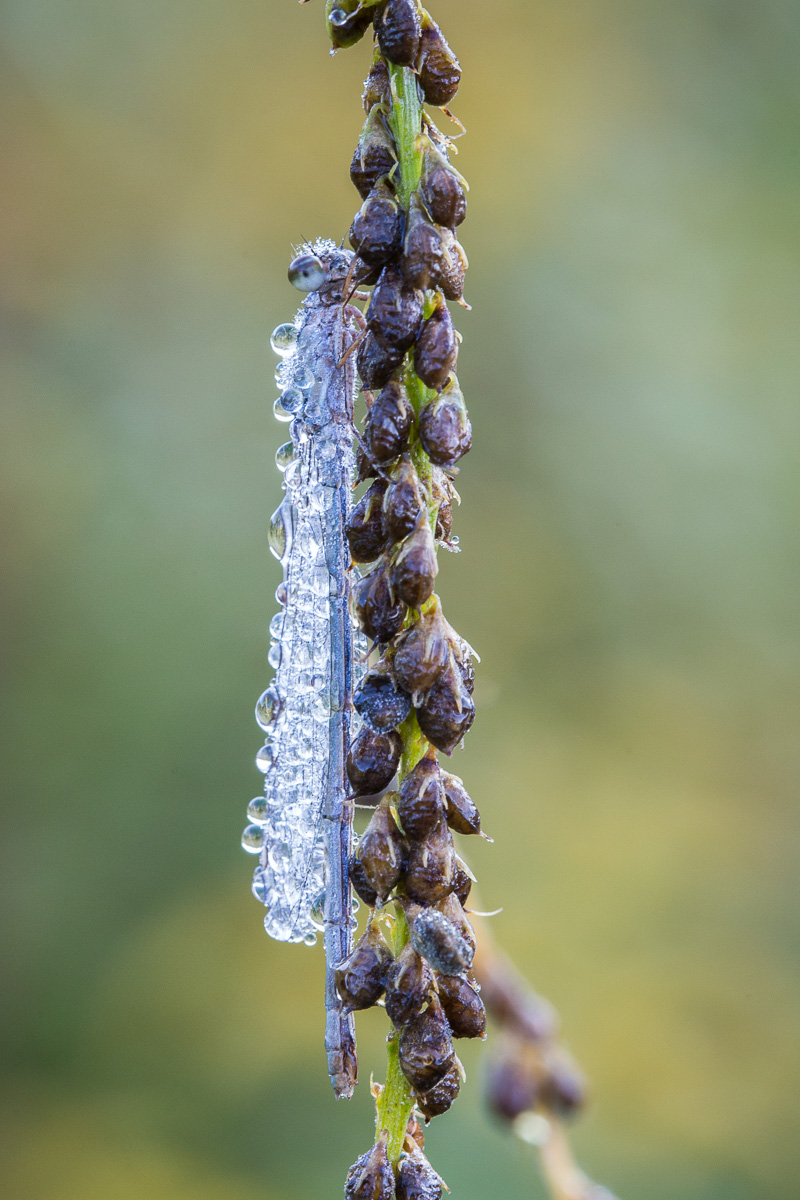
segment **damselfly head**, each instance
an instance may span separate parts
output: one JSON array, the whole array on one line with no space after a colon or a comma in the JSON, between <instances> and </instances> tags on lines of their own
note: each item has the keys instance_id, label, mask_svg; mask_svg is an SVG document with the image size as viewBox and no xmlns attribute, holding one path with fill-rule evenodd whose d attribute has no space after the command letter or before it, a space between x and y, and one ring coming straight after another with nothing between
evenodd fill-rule
<instances>
[{"instance_id":1,"label":"damselfly head","mask_svg":"<svg viewBox=\"0 0 800 1200\"><path fill-rule=\"evenodd\" d=\"M319 290L325 282L327 277L327 271L322 261L315 254L307 252L300 254L291 261L288 271L289 282L300 291L310 292Z\"/></svg>"}]
</instances>

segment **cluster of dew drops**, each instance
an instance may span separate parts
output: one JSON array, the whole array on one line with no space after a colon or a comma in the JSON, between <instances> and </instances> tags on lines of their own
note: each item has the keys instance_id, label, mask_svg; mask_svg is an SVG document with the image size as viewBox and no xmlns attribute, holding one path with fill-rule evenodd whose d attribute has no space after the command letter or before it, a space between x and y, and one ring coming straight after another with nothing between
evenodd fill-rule
<instances>
[{"instance_id":1,"label":"cluster of dew drops","mask_svg":"<svg viewBox=\"0 0 800 1200\"><path fill-rule=\"evenodd\" d=\"M295 441L306 436L298 419L307 411L310 392L314 384L314 375L308 366L296 357L299 329L295 323L283 323L272 332L270 344L281 360L275 372L276 383L282 389L272 408L276 419L283 423L294 422ZM256 755L256 766L266 776L276 762L272 736L279 702L273 683L258 698L255 711L256 722L265 735L265 742ZM242 835L242 847L248 854L261 855L270 836L270 820L267 796L263 794L252 798L247 810L248 823ZM282 649L281 638L287 587L283 581L276 590L276 599L281 607L270 623L271 644L267 658L270 666L277 670L281 662ZM268 540L271 551L279 561L284 562L288 551L286 525L280 505L270 520ZM295 443L290 439L276 450L275 462L287 482L296 462ZM252 890L257 900L268 907L270 903L270 890L266 872L260 866L255 869ZM355 653L354 678L362 674L361 659L366 657L368 640L356 625L352 634ZM302 641L294 649L295 655L310 654ZM318 721L329 716L329 707L317 714L315 707L314 716ZM324 583L326 596L329 584L326 569ZM324 444L319 449L323 455L331 450ZM309 663L297 663L298 668L313 666ZM316 707L330 702L320 698ZM315 939L312 933L306 940L310 943Z\"/></svg>"},{"instance_id":2,"label":"cluster of dew drops","mask_svg":"<svg viewBox=\"0 0 800 1200\"><path fill-rule=\"evenodd\" d=\"M305 364L296 367L289 387L283 387L286 381L285 360L294 356L300 331L295 324L286 322L277 326L271 334L270 345L281 360L275 372L275 383L283 389L273 404L274 417L281 423L289 423L302 411L308 391L314 386L313 372ZM265 775L274 763L274 751L269 739L270 726L276 713L276 695L271 684L260 696L255 706L255 721L268 738L256 754L256 767ZM247 809L249 823L243 831L241 842L244 850L252 855L261 854L266 839L267 803L264 794L252 798ZM270 550L279 561L283 560L287 549L285 524L278 509L270 521L268 539ZM283 615L279 609L270 623L271 643L267 658L270 666L277 670L280 660L280 631ZM288 440L279 447L275 455L275 463L280 473L285 473L296 456L293 441ZM253 885L254 896L263 904L267 903L266 884L263 872L256 870ZM286 603L285 586L283 582L276 589L276 599L281 607Z\"/></svg>"}]
</instances>

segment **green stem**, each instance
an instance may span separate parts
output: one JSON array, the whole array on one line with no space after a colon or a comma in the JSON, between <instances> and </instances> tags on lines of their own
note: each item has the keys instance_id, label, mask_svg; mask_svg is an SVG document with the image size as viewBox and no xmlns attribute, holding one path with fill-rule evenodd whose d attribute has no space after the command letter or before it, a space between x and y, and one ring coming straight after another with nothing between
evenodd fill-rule
<instances>
[{"instance_id":1,"label":"green stem","mask_svg":"<svg viewBox=\"0 0 800 1200\"><path fill-rule=\"evenodd\" d=\"M397 196L406 212L421 179L423 160L421 143L422 109L416 75L411 69L389 64L392 87L392 103L389 121L398 154L399 178L396 183ZM403 1151L407 1126L414 1104L414 1093L400 1066L398 1035L394 1030L388 1041L388 1059L386 1081L377 1104L376 1137L385 1130L388 1135L387 1151L390 1161L396 1166ZM416 716L413 711L400 728L403 744L399 778L405 778L425 753L428 744L421 732ZM416 415L432 394L416 375L409 355L405 370L407 392ZM412 446L412 460L427 495L431 495L432 465L417 437ZM403 908L396 903L393 936L395 956L399 955L410 937ZM436 521L436 506L431 502L431 520Z\"/></svg>"},{"instance_id":2,"label":"green stem","mask_svg":"<svg viewBox=\"0 0 800 1200\"><path fill-rule=\"evenodd\" d=\"M389 117L389 124L395 141L400 169L400 178L397 185L397 196L403 208L407 211L412 194L416 191L421 177L423 161L419 143L422 126L422 108L416 74L409 68L388 64L392 86L392 105Z\"/></svg>"}]
</instances>

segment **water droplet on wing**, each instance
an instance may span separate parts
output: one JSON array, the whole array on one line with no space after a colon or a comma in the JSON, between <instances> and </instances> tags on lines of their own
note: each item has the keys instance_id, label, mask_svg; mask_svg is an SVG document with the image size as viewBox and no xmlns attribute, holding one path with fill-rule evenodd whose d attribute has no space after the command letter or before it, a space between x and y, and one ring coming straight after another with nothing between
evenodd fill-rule
<instances>
[{"instance_id":1,"label":"water droplet on wing","mask_svg":"<svg viewBox=\"0 0 800 1200\"><path fill-rule=\"evenodd\" d=\"M299 332L293 323L284 323L277 326L271 334L270 343L273 351L282 357L286 357L292 354L296 348Z\"/></svg>"},{"instance_id":2,"label":"water droplet on wing","mask_svg":"<svg viewBox=\"0 0 800 1200\"><path fill-rule=\"evenodd\" d=\"M252 824L247 826L243 832L241 842L243 849L249 853L255 854L260 852L265 843L266 837L266 831L262 825Z\"/></svg>"}]
</instances>

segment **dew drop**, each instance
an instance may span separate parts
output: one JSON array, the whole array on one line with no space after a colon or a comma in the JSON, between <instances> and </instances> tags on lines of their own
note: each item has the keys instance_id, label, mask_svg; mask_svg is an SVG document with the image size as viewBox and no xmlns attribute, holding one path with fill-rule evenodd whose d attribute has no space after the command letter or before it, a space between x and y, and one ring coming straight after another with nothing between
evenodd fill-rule
<instances>
[{"instance_id":1,"label":"dew drop","mask_svg":"<svg viewBox=\"0 0 800 1200\"><path fill-rule=\"evenodd\" d=\"M265 824L268 818L268 814L267 801L264 795L253 798L250 802L247 809L247 815L250 821L257 824Z\"/></svg>"},{"instance_id":2,"label":"dew drop","mask_svg":"<svg viewBox=\"0 0 800 1200\"><path fill-rule=\"evenodd\" d=\"M315 932L308 932L303 939L304 944L307 946L315 946L317 941L317 936Z\"/></svg>"},{"instance_id":3,"label":"dew drop","mask_svg":"<svg viewBox=\"0 0 800 1200\"><path fill-rule=\"evenodd\" d=\"M285 606L287 602L287 590L285 582L281 582L276 589L275 594L275 598L277 603L282 606Z\"/></svg>"},{"instance_id":4,"label":"dew drop","mask_svg":"<svg viewBox=\"0 0 800 1200\"><path fill-rule=\"evenodd\" d=\"M280 642L274 642L270 647L267 657L269 665L276 670L280 667L282 656L282 650Z\"/></svg>"},{"instance_id":5,"label":"dew drop","mask_svg":"<svg viewBox=\"0 0 800 1200\"><path fill-rule=\"evenodd\" d=\"M286 357L292 354L296 348L298 337L298 329L291 323L284 323L277 326L273 331L270 338L270 343L273 351L282 357Z\"/></svg>"},{"instance_id":6,"label":"dew drop","mask_svg":"<svg viewBox=\"0 0 800 1200\"><path fill-rule=\"evenodd\" d=\"M303 365L298 367L294 374L294 382L296 387L303 391L308 391L313 387L315 380L314 373L306 366Z\"/></svg>"},{"instance_id":7,"label":"dew drop","mask_svg":"<svg viewBox=\"0 0 800 1200\"><path fill-rule=\"evenodd\" d=\"M287 441L278 448L275 455L275 462L279 471L284 472L294 458L294 447L292 441Z\"/></svg>"},{"instance_id":8,"label":"dew drop","mask_svg":"<svg viewBox=\"0 0 800 1200\"><path fill-rule=\"evenodd\" d=\"M280 399L282 407L285 411L296 415L302 408L305 402L305 398L302 391L298 387L294 386L286 389L281 394Z\"/></svg>"},{"instance_id":9,"label":"dew drop","mask_svg":"<svg viewBox=\"0 0 800 1200\"><path fill-rule=\"evenodd\" d=\"M281 562L287 554L289 539L286 521L286 515L282 503L271 517L268 534L268 541L270 549L275 557Z\"/></svg>"},{"instance_id":10,"label":"dew drop","mask_svg":"<svg viewBox=\"0 0 800 1200\"><path fill-rule=\"evenodd\" d=\"M247 826L243 832L241 842L243 849L249 853L254 854L259 853L265 844L266 836L266 830L262 825L252 824Z\"/></svg>"},{"instance_id":11,"label":"dew drop","mask_svg":"<svg viewBox=\"0 0 800 1200\"><path fill-rule=\"evenodd\" d=\"M263 868L259 866L255 870L251 887L254 897L261 903L266 905L268 893L268 883L266 873Z\"/></svg>"},{"instance_id":12,"label":"dew drop","mask_svg":"<svg viewBox=\"0 0 800 1200\"><path fill-rule=\"evenodd\" d=\"M278 612L272 619L270 623L269 630L271 637L275 639L280 639L283 631L286 615L284 612Z\"/></svg>"},{"instance_id":13,"label":"dew drop","mask_svg":"<svg viewBox=\"0 0 800 1200\"><path fill-rule=\"evenodd\" d=\"M275 401L273 407L273 413L275 417L279 422L286 423L293 419L293 414L284 409L281 397L278 397Z\"/></svg>"},{"instance_id":14,"label":"dew drop","mask_svg":"<svg viewBox=\"0 0 800 1200\"><path fill-rule=\"evenodd\" d=\"M264 744L257 753L255 762L258 770L265 774L269 771L273 764L275 759L275 752L273 747L268 744Z\"/></svg>"},{"instance_id":15,"label":"dew drop","mask_svg":"<svg viewBox=\"0 0 800 1200\"><path fill-rule=\"evenodd\" d=\"M262 730L266 731L276 718L280 707L279 697L273 685L270 685L258 699L255 710L255 716L256 722Z\"/></svg>"}]
</instances>

